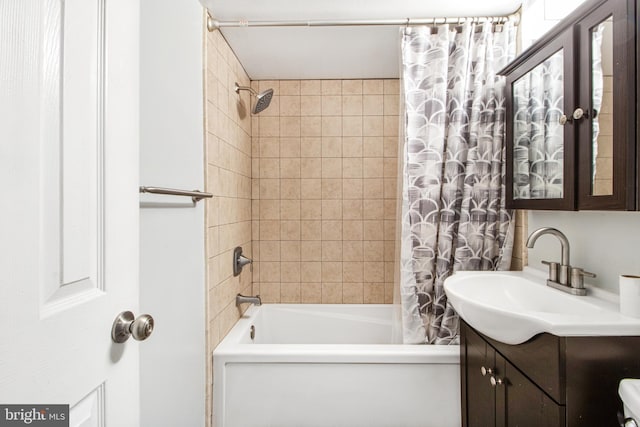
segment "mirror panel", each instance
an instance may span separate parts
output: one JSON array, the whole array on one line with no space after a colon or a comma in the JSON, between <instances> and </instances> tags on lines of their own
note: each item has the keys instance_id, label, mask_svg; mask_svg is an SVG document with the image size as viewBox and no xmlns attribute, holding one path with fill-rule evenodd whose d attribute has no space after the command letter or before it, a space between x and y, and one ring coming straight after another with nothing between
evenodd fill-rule
<instances>
[{"instance_id":1,"label":"mirror panel","mask_svg":"<svg viewBox=\"0 0 640 427\"><path fill-rule=\"evenodd\" d=\"M564 129L562 124L564 111L564 51L559 50L512 84L513 114L513 199L559 199L563 198L564 150Z\"/></svg>"},{"instance_id":2,"label":"mirror panel","mask_svg":"<svg viewBox=\"0 0 640 427\"><path fill-rule=\"evenodd\" d=\"M592 148L591 194L596 196L613 195L613 67L613 19L610 15L606 20L591 28L591 83L592 91L591 95L592 103L591 117L592 127Z\"/></svg>"}]
</instances>

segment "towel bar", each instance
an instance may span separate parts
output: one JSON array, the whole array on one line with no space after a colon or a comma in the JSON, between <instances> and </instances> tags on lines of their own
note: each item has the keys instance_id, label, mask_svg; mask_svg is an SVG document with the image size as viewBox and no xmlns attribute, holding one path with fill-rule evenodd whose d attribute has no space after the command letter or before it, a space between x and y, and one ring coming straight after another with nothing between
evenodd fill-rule
<instances>
[{"instance_id":1,"label":"towel bar","mask_svg":"<svg viewBox=\"0 0 640 427\"><path fill-rule=\"evenodd\" d=\"M169 195L183 196L187 196L191 197L194 203L196 203L204 198L210 198L214 196L211 193L201 192L197 190L191 191L175 189L158 187L153 187L139 186L139 193L147 193Z\"/></svg>"}]
</instances>

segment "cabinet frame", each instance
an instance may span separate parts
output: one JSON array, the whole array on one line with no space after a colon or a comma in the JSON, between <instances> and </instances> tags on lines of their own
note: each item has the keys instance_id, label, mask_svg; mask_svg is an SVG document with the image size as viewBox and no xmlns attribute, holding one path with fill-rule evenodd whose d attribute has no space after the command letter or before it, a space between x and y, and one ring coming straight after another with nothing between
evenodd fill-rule
<instances>
[{"instance_id":1,"label":"cabinet frame","mask_svg":"<svg viewBox=\"0 0 640 427\"><path fill-rule=\"evenodd\" d=\"M637 30L640 26L636 0L591 0L581 5L555 26L528 49L498 73L507 77L506 96L506 206L510 209L553 210L640 210L640 153L637 127L640 122L640 109L637 105L640 98L640 85L636 82L639 71L640 45L637 41ZM573 73L570 79L565 64L565 113L568 117L578 105L588 109L591 104L591 40L585 38L591 26L609 15L614 14L614 106L614 119L617 123L614 129L613 156L613 195L592 196L591 174L592 168L591 120L581 120L564 126L574 128L572 136L565 133L564 195L563 199L513 199L513 128L512 83L549 56L538 53L548 51L548 46L564 39L565 46L573 46ZM567 35L573 40L566 40ZM585 104L586 96L590 97ZM569 59L565 54L565 62Z\"/></svg>"},{"instance_id":2,"label":"cabinet frame","mask_svg":"<svg viewBox=\"0 0 640 427\"><path fill-rule=\"evenodd\" d=\"M506 163L506 203L508 208L521 209L572 210L576 208L574 179L576 166L575 139L575 126L568 124L563 127L564 154L563 159L563 198L551 199L514 199L513 188L514 184L513 121L513 84L551 56L561 50L563 51L563 72L564 92L563 96L565 113L568 107L572 109L574 89L568 82L575 83L575 67L576 55L574 47L574 36L571 30L567 29L552 39L543 47L537 49L529 55L526 60L511 69L506 78L506 88L507 92L506 101Z\"/></svg>"},{"instance_id":3,"label":"cabinet frame","mask_svg":"<svg viewBox=\"0 0 640 427\"><path fill-rule=\"evenodd\" d=\"M578 209L591 210L597 209L614 210L636 210L635 160L637 155L636 142L636 102L624 94L636 93L635 60L636 44L630 41L635 39L635 27L633 21L627 18L635 15L635 2L624 0L609 0L592 11L575 25L580 54L580 68L586 70L579 82L577 105L590 110L593 90L591 74L592 54L590 39L590 29L611 15L613 19L613 91L615 95L613 99L613 117L616 122L621 121L624 125L613 127L613 195L592 195L592 156L593 152L591 119L581 120L578 124L578 140L581 146L576 149L579 157L578 166ZM629 61L633 61L634 66L630 66Z\"/></svg>"}]
</instances>

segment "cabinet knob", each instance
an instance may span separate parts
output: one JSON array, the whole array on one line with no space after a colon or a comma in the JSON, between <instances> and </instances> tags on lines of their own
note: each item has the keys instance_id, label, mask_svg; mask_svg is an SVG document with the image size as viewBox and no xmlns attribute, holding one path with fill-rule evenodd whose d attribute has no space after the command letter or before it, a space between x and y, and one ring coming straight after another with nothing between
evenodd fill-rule
<instances>
[{"instance_id":1,"label":"cabinet knob","mask_svg":"<svg viewBox=\"0 0 640 427\"><path fill-rule=\"evenodd\" d=\"M482 376L486 376L487 374L492 375L494 372L495 371L491 368L485 368L483 365L480 370L482 375Z\"/></svg>"},{"instance_id":2,"label":"cabinet knob","mask_svg":"<svg viewBox=\"0 0 640 427\"><path fill-rule=\"evenodd\" d=\"M570 121L566 114L562 114L558 120L560 125L564 125L569 121Z\"/></svg>"},{"instance_id":3,"label":"cabinet knob","mask_svg":"<svg viewBox=\"0 0 640 427\"><path fill-rule=\"evenodd\" d=\"M579 107L575 109L573 113L573 119L578 120L579 120L585 116L585 111L581 108Z\"/></svg>"},{"instance_id":4,"label":"cabinet knob","mask_svg":"<svg viewBox=\"0 0 640 427\"><path fill-rule=\"evenodd\" d=\"M490 383L492 387L494 387L505 384L503 383L505 382L501 379L494 376L491 376L490 379Z\"/></svg>"}]
</instances>

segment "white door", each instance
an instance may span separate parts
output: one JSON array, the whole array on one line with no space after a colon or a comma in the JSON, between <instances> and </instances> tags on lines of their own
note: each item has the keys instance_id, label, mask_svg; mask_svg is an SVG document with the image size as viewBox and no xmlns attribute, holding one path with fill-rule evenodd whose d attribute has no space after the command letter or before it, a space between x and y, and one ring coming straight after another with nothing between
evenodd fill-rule
<instances>
[{"instance_id":1,"label":"white door","mask_svg":"<svg viewBox=\"0 0 640 427\"><path fill-rule=\"evenodd\" d=\"M118 427L139 425L139 391L138 346L145 344L131 339L122 345L113 343L110 336L113 319L123 310L138 311L138 88L139 4L137 0L0 0L0 223L0 404L71 404L71 425Z\"/></svg>"}]
</instances>

